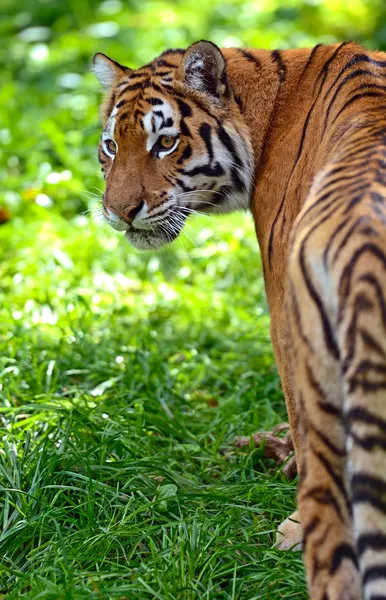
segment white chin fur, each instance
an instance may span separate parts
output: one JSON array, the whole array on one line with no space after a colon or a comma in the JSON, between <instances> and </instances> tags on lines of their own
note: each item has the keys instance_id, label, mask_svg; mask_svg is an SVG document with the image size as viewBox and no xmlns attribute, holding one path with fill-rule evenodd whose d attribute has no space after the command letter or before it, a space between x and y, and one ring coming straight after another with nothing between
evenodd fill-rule
<instances>
[{"instance_id":1,"label":"white chin fur","mask_svg":"<svg viewBox=\"0 0 386 600\"><path fill-rule=\"evenodd\" d=\"M135 231L127 231L125 234L125 238L129 241L131 245L137 249L142 250L150 250L159 248L173 241L165 236L161 236L154 233L150 233L146 230L139 230Z\"/></svg>"},{"instance_id":2,"label":"white chin fur","mask_svg":"<svg viewBox=\"0 0 386 600\"><path fill-rule=\"evenodd\" d=\"M113 222L108 219L106 219L106 220L111 227L117 231L123 231L127 230L128 226L127 223L126 223L122 221Z\"/></svg>"}]
</instances>

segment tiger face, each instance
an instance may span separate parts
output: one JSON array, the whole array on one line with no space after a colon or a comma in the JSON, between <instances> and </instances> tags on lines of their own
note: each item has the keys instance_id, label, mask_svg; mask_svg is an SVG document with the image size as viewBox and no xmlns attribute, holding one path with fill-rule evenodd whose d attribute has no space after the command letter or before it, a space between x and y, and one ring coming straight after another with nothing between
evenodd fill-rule
<instances>
[{"instance_id":1,"label":"tiger face","mask_svg":"<svg viewBox=\"0 0 386 600\"><path fill-rule=\"evenodd\" d=\"M174 240L180 233L188 216L192 213L220 213L249 208L253 167L253 155L249 132L245 124L226 75L226 62L220 50L211 42L198 42L186 50L170 50L139 70L131 70L99 53L94 56L94 73L107 92L102 111L103 128L99 148L99 159L106 183L103 199L103 213L106 220L114 229L125 232L125 236L134 247L141 249L157 248Z\"/></svg>"}]
</instances>

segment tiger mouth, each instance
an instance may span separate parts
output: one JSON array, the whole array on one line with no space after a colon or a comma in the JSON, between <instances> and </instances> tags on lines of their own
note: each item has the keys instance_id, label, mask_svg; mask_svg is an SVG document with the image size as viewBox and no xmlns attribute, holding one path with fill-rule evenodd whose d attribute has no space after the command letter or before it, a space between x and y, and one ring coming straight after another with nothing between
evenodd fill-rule
<instances>
[{"instance_id":1,"label":"tiger mouth","mask_svg":"<svg viewBox=\"0 0 386 600\"><path fill-rule=\"evenodd\" d=\"M158 227L153 229L153 230L137 228L132 225L129 225L125 232L124 237L129 241L131 245L140 250L153 249L169 244L177 238L181 231L181 229L169 228L165 230Z\"/></svg>"},{"instance_id":2,"label":"tiger mouth","mask_svg":"<svg viewBox=\"0 0 386 600\"><path fill-rule=\"evenodd\" d=\"M174 241L179 235L183 228L189 212L183 207L179 207L178 212L178 221L175 212L171 220L165 219L154 223L144 223L142 226L120 220L116 222L109 219L108 215L104 214L106 220L111 227L117 231L124 233L124 237L129 241L131 245L140 250L153 249L166 245Z\"/></svg>"}]
</instances>

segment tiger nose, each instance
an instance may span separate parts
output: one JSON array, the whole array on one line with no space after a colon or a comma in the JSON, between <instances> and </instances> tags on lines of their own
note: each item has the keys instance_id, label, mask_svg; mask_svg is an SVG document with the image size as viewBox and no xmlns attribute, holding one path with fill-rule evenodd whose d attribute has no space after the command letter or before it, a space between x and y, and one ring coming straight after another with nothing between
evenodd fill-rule
<instances>
[{"instance_id":1,"label":"tiger nose","mask_svg":"<svg viewBox=\"0 0 386 600\"><path fill-rule=\"evenodd\" d=\"M131 205L122 210L117 213L123 220L129 223L130 223L134 220L136 216L142 209L144 205L144 200L140 200L138 204L134 205Z\"/></svg>"},{"instance_id":2,"label":"tiger nose","mask_svg":"<svg viewBox=\"0 0 386 600\"><path fill-rule=\"evenodd\" d=\"M125 216L124 217L126 221L131 222L135 219L136 215L141 211L144 205L144 200L142 200L136 205L138 206L132 206L127 208L125 212L126 212Z\"/></svg>"}]
</instances>

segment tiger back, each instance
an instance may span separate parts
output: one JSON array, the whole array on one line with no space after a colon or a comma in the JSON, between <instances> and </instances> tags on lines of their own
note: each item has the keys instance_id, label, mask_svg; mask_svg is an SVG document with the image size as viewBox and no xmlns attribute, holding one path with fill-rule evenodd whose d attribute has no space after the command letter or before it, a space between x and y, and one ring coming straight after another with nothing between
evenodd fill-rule
<instances>
[{"instance_id":1,"label":"tiger back","mask_svg":"<svg viewBox=\"0 0 386 600\"><path fill-rule=\"evenodd\" d=\"M302 534L310 598L314 600L386 600L386 139L386 54L367 51L354 43L284 51L220 49L209 42L198 42L186 50L170 50L136 72L98 53L94 59L96 75L108 92L102 111L103 128L99 156L106 180L103 208L105 219L139 248L156 248L176 238L191 212L222 212L251 208L262 256L266 290L271 316L271 336L285 396L299 475L298 503L301 527L283 528L290 541Z\"/></svg>"}]
</instances>

